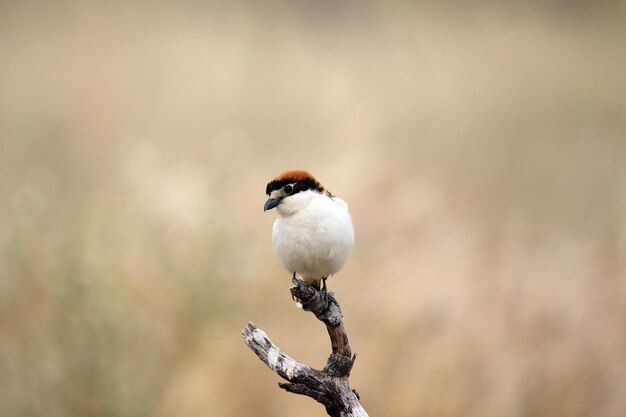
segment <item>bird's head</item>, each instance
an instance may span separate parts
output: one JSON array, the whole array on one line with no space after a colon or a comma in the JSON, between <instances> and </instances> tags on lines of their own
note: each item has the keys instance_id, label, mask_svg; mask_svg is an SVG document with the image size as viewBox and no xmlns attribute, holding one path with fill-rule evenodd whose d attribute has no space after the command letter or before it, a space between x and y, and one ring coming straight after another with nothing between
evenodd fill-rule
<instances>
[{"instance_id":1,"label":"bird's head","mask_svg":"<svg viewBox=\"0 0 626 417\"><path fill-rule=\"evenodd\" d=\"M279 174L266 185L266 192L268 199L264 206L264 211L270 210L282 204L290 202L297 203L299 199L304 200L304 192L308 191L312 191L316 193L321 193L326 192L324 188L309 172L302 170L287 170Z\"/></svg>"}]
</instances>

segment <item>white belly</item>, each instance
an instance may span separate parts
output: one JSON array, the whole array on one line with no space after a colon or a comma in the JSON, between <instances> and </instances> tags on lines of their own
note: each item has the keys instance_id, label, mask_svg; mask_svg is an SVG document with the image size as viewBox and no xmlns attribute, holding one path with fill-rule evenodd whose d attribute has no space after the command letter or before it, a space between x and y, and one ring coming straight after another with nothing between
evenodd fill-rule
<instances>
[{"instance_id":1,"label":"white belly","mask_svg":"<svg viewBox=\"0 0 626 417\"><path fill-rule=\"evenodd\" d=\"M273 247L284 268L291 273L296 272L305 282L316 282L323 278L329 277L339 271L348 259L354 243L354 231L350 216L346 208L327 197L323 197L310 202L306 208L284 217L278 217L274 224L273 231Z\"/></svg>"}]
</instances>

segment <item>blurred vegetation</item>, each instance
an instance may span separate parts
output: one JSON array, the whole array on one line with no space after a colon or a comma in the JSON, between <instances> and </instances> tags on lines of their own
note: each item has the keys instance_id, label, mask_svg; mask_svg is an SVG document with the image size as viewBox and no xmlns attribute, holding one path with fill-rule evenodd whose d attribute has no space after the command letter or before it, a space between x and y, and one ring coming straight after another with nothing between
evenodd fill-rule
<instances>
[{"instance_id":1,"label":"blurred vegetation","mask_svg":"<svg viewBox=\"0 0 626 417\"><path fill-rule=\"evenodd\" d=\"M277 379L244 346L239 333L249 319L257 322L290 356L321 367L329 350L324 329L289 300L289 274L281 270L270 243L273 214L262 212L264 184L283 168L307 168L334 193L349 202L357 230L357 245L346 269L328 283L342 303L353 348L360 354L351 379L371 416L595 416L626 415L626 69L626 2L585 2L249 2L2 2L0 11L0 416L318 416L324 411L309 399L286 394L276 387Z\"/></svg>"}]
</instances>

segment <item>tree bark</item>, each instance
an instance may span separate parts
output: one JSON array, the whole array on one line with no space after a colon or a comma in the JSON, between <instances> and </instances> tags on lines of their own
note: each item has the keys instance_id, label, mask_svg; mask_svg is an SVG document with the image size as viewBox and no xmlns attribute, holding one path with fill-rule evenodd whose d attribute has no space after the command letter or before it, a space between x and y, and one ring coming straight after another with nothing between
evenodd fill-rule
<instances>
[{"instance_id":1,"label":"tree bark","mask_svg":"<svg viewBox=\"0 0 626 417\"><path fill-rule=\"evenodd\" d=\"M333 293L317 289L297 279L293 279L292 297L302 304L303 309L310 311L325 324L330 338L332 351L323 370L317 370L298 362L283 352L269 338L266 333L250 322L242 332L247 346L273 371L288 382L278 384L280 388L292 393L309 396L324 406L328 415L334 417L369 417L360 403L360 398L355 390L349 387L349 377L356 355L352 355L347 335L343 325L341 309Z\"/></svg>"}]
</instances>

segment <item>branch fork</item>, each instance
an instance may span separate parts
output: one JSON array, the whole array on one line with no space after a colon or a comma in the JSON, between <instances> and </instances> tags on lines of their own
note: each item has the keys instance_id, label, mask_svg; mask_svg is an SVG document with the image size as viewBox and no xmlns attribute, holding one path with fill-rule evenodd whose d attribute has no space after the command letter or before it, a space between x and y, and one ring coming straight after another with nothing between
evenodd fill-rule
<instances>
[{"instance_id":1,"label":"branch fork","mask_svg":"<svg viewBox=\"0 0 626 417\"><path fill-rule=\"evenodd\" d=\"M325 324L330 338L332 351L323 370L317 370L298 362L286 354L270 340L266 333L250 322L242 332L246 345L273 371L288 382L278 384L280 388L292 393L308 396L325 406L328 415L334 417L368 417L360 402L360 398L356 392L350 388L348 379L356 357L352 354L347 335L343 326L341 309L333 293L318 289L295 278L292 281L291 295L301 303L304 310L312 312L317 318Z\"/></svg>"}]
</instances>

